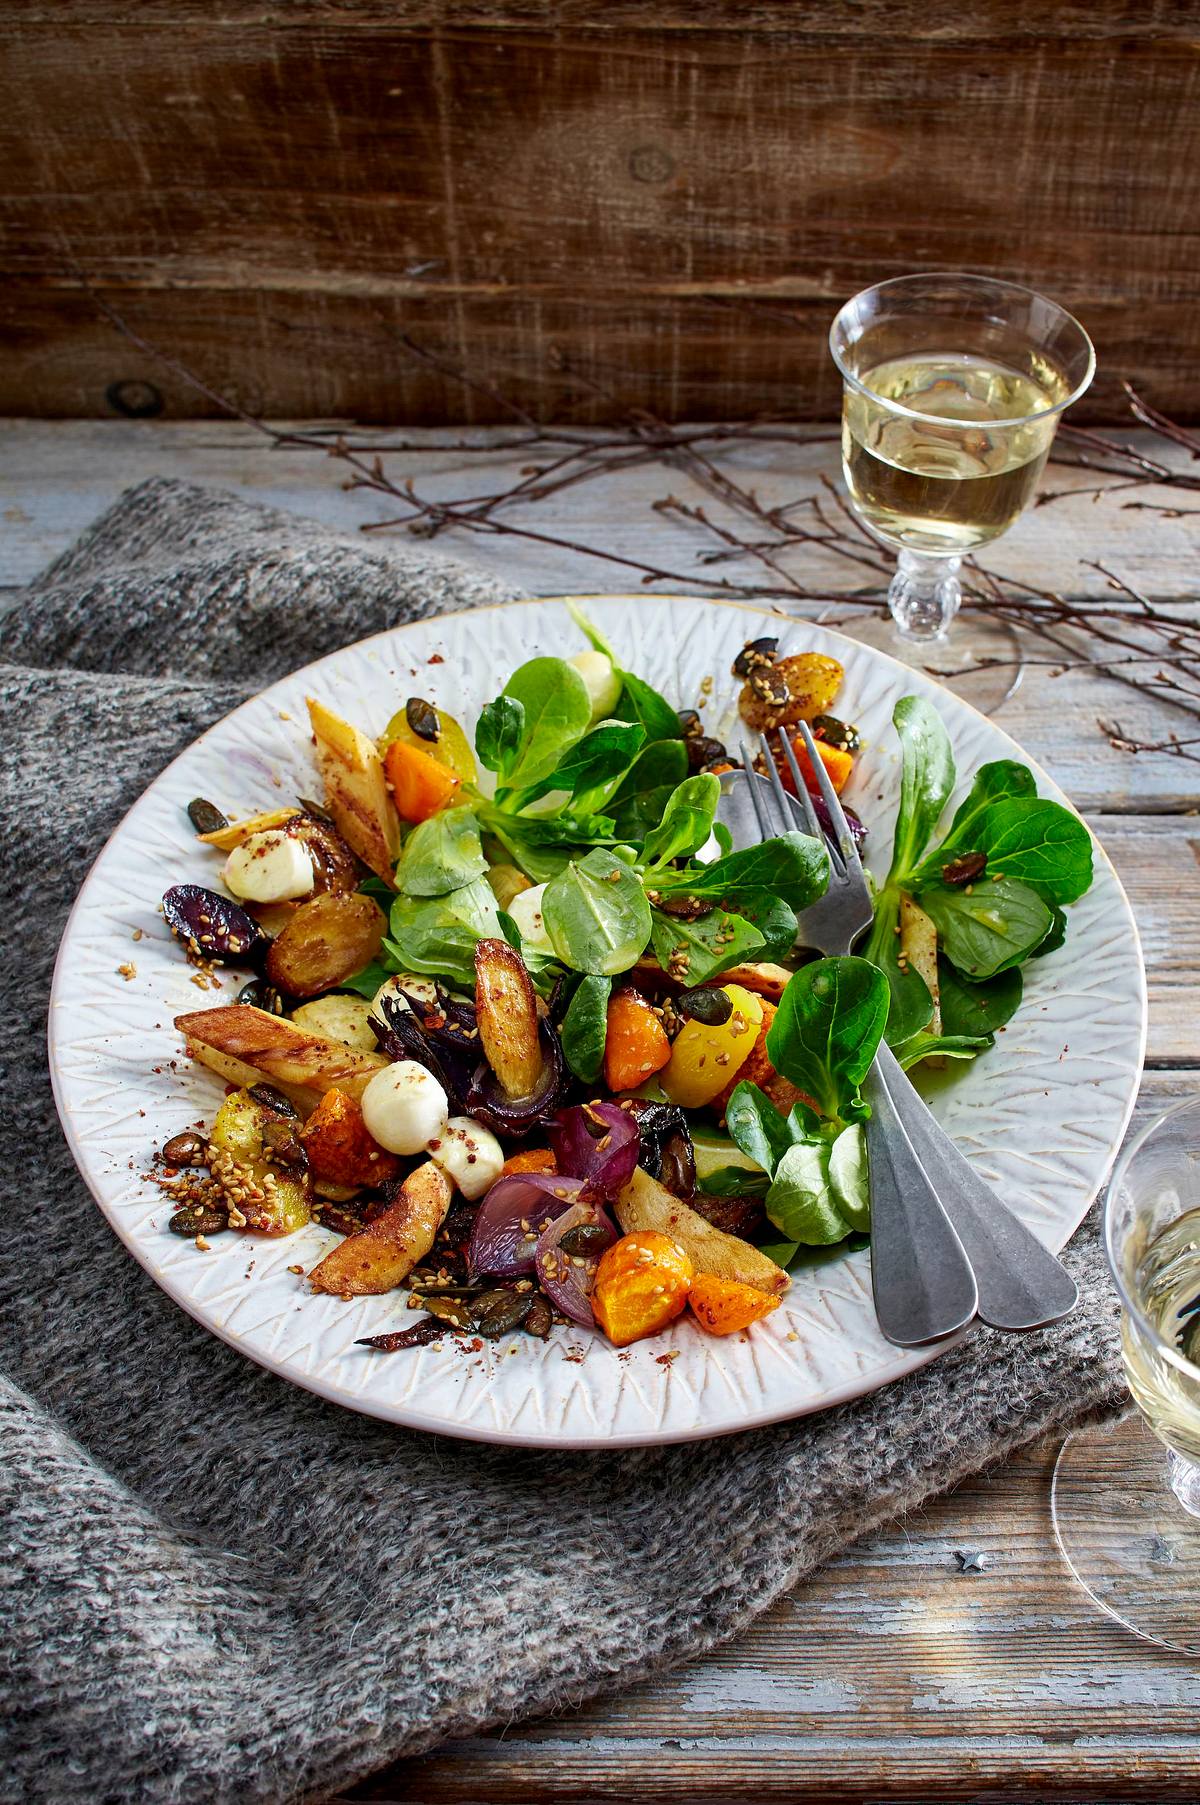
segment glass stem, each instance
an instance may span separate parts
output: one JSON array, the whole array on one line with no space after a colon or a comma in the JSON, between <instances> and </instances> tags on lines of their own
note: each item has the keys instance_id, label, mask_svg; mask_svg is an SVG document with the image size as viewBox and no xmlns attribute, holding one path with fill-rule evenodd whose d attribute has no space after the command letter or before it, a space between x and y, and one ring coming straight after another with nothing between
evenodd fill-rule
<instances>
[{"instance_id":1,"label":"glass stem","mask_svg":"<svg viewBox=\"0 0 1200 1805\"><path fill-rule=\"evenodd\" d=\"M903 549L898 556L897 570L888 590L889 608L900 635L907 640L925 642L944 639L961 603L962 591L958 575L962 561L956 556L929 556Z\"/></svg>"},{"instance_id":2,"label":"glass stem","mask_svg":"<svg viewBox=\"0 0 1200 1805\"><path fill-rule=\"evenodd\" d=\"M1191 1516L1200 1518L1200 1468L1172 1449L1168 1453L1168 1479L1175 1496Z\"/></svg>"}]
</instances>

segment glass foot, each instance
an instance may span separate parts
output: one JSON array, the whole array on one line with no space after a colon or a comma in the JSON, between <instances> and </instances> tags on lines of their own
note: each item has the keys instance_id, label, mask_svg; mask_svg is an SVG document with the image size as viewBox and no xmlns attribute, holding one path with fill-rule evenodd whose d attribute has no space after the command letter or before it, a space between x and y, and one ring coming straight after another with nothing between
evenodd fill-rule
<instances>
[{"instance_id":1,"label":"glass foot","mask_svg":"<svg viewBox=\"0 0 1200 1805\"><path fill-rule=\"evenodd\" d=\"M957 557L928 557L905 549L899 553L896 573L889 586L888 605L899 634L906 639L918 642L938 641L945 638L961 604L962 592L959 576L962 561Z\"/></svg>"},{"instance_id":2,"label":"glass foot","mask_svg":"<svg viewBox=\"0 0 1200 1805\"><path fill-rule=\"evenodd\" d=\"M1056 1541L1074 1576L1103 1611L1144 1640L1193 1656L1200 1656L1200 1524L1172 1489L1179 1476L1171 1467L1179 1458L1171 1456L1135 1410L1115 1424L1084 1428L1069 1435L1059 1455L1053 1480L1052 1507Z\"/></svg>"}]
</instances>

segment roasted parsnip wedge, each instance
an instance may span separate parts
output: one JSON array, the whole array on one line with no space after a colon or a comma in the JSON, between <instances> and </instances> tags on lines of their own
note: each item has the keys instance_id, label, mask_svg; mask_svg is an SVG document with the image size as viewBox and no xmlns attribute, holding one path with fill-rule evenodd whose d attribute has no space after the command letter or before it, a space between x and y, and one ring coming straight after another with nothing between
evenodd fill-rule
<instances>
[{"instance_id":1,"label":"roasted parsnip wedge","mask_svg":"<svg viewBox=\"0 0 1200 1805\"><path fill-rule=\"evenodd\" d=\"M348 1237L330 1252L309 1275L313 1291L342 1296L382 1294L400 1284L418 1262L428 1253L452 1201L453 1186L440 1167L431 1160L417 1168L407 1179L393 1204L360 1233Z\"/></svg>"},{"instance_id":2,"label":"roasted parsnip wedge","mask_svg":"<svg viewBox=\"0 0 1200 1805\"><path fill-rule=\"evenodd\" d=\"M676 1242L691 1260L696 1271L736 1281L778 1296L789 1288L788 1274L754 1246L717 1228L668 1191L639 1167L617 1198L614 1210L625 1234L650 1230L660 1232Z\"/></svg>"},{"instance_id":3,"label":"roasted parsnip wedge","mask_svg":"<svg viewBox=\"0 0 1200 1805\"><path fill-rule=\"evenodd\" d=\"M316 743L316 756L325 787L326 804L342 837L371 870L390 884L394 882L394 868L400 852L399 818L385 779L383 765L374 742L355 727L341 719L311 697L306 701Z\"/></svg>"},{"instance_id":4,"label":"roasted parsnip wedge","mask_svg":"<svg viewBox=\"0 0 1200 1805\"><path fill-rule=\"evenodd\" d=\"M932 1016L927 1026L929 1034L941 1034L940 996L937 959L938 953L937 929L929 915L908 895L902 894L900 898L899 920L901 957L925 982L932 1000Z\"/></svg>"},{"instance_id":5,"label":"roasted parsnip wedge","mask_svg":"<svg viewBox=\"0 0 1200 1805\"><path fill-rule=\"evenodd\" d=\"M479 1038L487 1061L505 1093L512 1098L528 1097L535 1091L542 1072L543 1058L540 1044L536 1000L527 969L519 953L503 939L483 939L475 949L475 1000Z\"/></svg>"},{"instance_id":6,"label":"roasted parsnip wedge","mask_svg":"<svg viewBox=\"0 0 1200 1805\"><path fill-rule=\"evenodd\" d=\"M355 1050L343 1044L308 1032L288 1020L248 1005L231 1004L219 1008L176 1016L175 1025L185 1036L193 1056L237 1082L239 1073L251 1069L250 1084L265 1076L297 1101L296 1090L307 1092L309 1100L335 1087L357 1099L372 1075L388 1063L382 1054Z\"/></svg>"}]
</instances>

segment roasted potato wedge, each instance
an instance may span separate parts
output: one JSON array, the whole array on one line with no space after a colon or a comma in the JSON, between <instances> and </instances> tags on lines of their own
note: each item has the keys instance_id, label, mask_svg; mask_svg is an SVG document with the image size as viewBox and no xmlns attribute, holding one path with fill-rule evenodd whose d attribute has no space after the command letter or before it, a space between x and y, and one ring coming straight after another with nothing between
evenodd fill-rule
<instances>
[{"instance_id":1,"label":"roasted potato wedge","mask_svg":"<svg viewBox=\"0 0 1200 1805\"><path fill-rule=\"evenodd\" d=\"M309 1100L335 1087L356 1098L374 1074L389 1062L382 1054L355 1050L333 1040L310 1033L288 1020L251 1006L231 1004L218 1008L176 1016L175 1025L185 1036L194 1057L237 1082L237 1074L250 1072L250 1084L265 1077L299 1103L305 1093Z\"/></svg>"},{"instance_id":2,"label":"roasted potato wedge","mask_svg":"<svg viewBox=\"0 0 1200 1805\"><path fill-rule=\"evenodd\" d=\"M821 653L804 653L777 660L769 673L771 679L781 679L787 690L787 701L780 705L756 692L756 678L752 677L743 687L739 697L739 714L746 724L757 730L767 730L779 725L792 725L829 711L839 691L845 671L837 660Z\"/></svg>"},{"instance_id":3,"label":"roasted potato wedge","mask_svg":"<svg viewBox=\"0 0 1200 1805\"><path fill-rule=\"evenodd\" d=\"M624 1234L655 1230L673 1239L691 1260L696 1271L747 1284L776 1296L785 1292L790 1283L787 1273L754 1246L713 1226L689 1206L673 1196L639 1166L616 1200L615 1212Z\"/></svg>"},{"instance_id":4,"label":"roasted potato wedge","mask_svg":"<svg viewBox=\"0 0 1200 1805\"><path fill-rule=\"evenodd\" d=\"M306 1031L361 1051L374 1051L378 1043L370 1025L370 1003L364 998L344 993L318 997L293 1009L291 1020Z\"/></svg>"},{"instance_id":5,"label":"roasted potato wedge","mask_svg":"<svg viewBox=\"0 0 1200 1805\"><path fill-rule=\"evenodd\" d=\"M386 928L385 918L375 902L364 895L329 892L301 905L272 943L267 955L266 972L271 983L297 997L311 997L333 988L374 960L380 949Z\"/></svg>"},{"instance_id":6,"label":"roasted potato wedge","mask_svg":"<svg viewBox=\"0 0 1200 1805\"><path fill-rule=\"evenodd\" d=\"M327 1091L300 1130L299 1138L307 1154L311 1171L315 1179L339 1186L376 1186L400 1172L400 1159L379 1146L367 1130L360 1103L336 1087Z\"/></svg>"},{"instance_id":7,"label":"roasted potato wedge","mask_svg":"<svg viewBox=\"0 0 1200 1805\"><path fill-rule=\"evenodd\" d=\"M210 1168L229 1201L231 1226L243 1227L254 1232L275 1235L290 1234L310 1220L312 1191L310 1177L297 1150L298 1121L276 1112L243 1089L228 1095L215 1118L209 1137ZM290 1146L294 1159L283 1158L283 1144Z\"/></svg>"},{"instance_id":8,"label":"roasted potato wedge","mask_svg":"<svg viewBox=\"0 0 1200 1805\"><path fill-rule=\"evenodd\" d=\"M316 743L317 760L325 787L325 800L338 830L353 851L379 876L389 883L394 882L394 868L400 852L399 819L385 779L383 765L375 744L361 731L340 718L311 697L306 702Z\"/></svg>"},{"instance_id":9,"label":"roasted potato wedge","mask_svg":"<svg viewBox=\"0 0 1200 1805\"><path fill-rule=\"evenodd\" d=\"M451 1203L454 1187L440 1167L430 1160L410 1174L393 1204L360 1233L348 1237L329 1253L309 1276L314 1291L342 1296L375 1295L389 1291L402 1282L419 1260L428 1253Z\"/></svg>"},{"instance_id":10,"label":"roasted potato wedge","mask_svg":"<svg viewBox=\"0 0 1200 1805\"><path fill-rule=\"evenodd\" d=\"M543 1059L540 1043L536 999L527 969L518 951L502 939L484 939L478 943L475 953L476 990L475 999L479 1037L486 1059L505 1093L512 1098L529 1097L535 1090L542 1073Z\"/></svg>"}]
</instances>

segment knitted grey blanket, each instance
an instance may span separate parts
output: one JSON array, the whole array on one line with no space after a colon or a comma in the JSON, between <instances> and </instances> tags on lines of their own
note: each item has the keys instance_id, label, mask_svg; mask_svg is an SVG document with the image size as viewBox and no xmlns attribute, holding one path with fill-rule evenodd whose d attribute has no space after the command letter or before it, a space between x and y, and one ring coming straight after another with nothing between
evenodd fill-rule
<instances>
[{"instance_id":1,"label":"knitted grey blanket","mask_svg":"<svg viewBox=\"0 0 1200 1805\"><path fill-rule=\"evenodd\" d=\"M338 1409L253 1366L178 1311L119 1246L78 1176L59 1131L44 1064L45 1010L52 963L72 896L110 829L170 757L244 696L297 665L395 622L499 599L497 583L425 551L370 544L174 482L153 481L127 494L6 617L0 695L0 835L4 940L0 1307L0 1620L1 1796L6 1800L274 1801L317 1797L440 1739L621 1687L731 1636L830 1551L1045 1431L1061 1429L1119 1398L1112 1302L1094 1229L1084 1228L1068 1256L1084 1301L1067 1324L1023 1340L983 1334L892 1389L822 1416L714 1442L608 1455L508 1451L405 1432Z\"/></svg>"}]
</instances>

